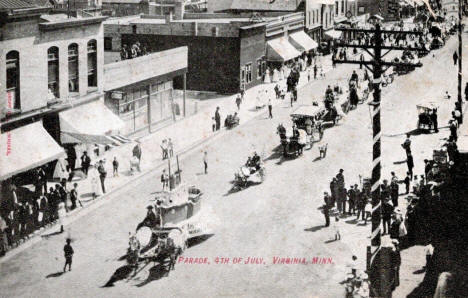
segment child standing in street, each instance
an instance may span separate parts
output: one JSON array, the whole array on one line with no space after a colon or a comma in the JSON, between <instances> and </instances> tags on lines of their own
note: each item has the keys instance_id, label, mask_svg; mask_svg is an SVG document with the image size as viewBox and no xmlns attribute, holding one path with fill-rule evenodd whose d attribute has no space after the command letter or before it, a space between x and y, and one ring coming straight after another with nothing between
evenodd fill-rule
<instances>
[{"instance_id":1,"label":"child standing in street","mask_svg":"<svg viewBox=\"0 0 468 298\"><path fill-rule=\"evenodd\" d=\"M339 217L337 216L335 216L335 220L333 224L333 228L335 232L335 240L341 240L340 228L340 224Z\"/></svg>"}]
</instances>

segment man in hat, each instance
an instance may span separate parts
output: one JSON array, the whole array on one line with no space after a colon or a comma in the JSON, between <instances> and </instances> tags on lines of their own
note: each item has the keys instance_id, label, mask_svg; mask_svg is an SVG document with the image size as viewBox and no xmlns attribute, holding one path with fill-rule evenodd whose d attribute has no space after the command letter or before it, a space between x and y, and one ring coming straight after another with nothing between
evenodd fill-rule
<instances>
[{"instance_id":1,"label":"man in hat","mask_svg":"<svg viewBox=\"0 0 468 298\"><path fill-rule=\"evenodd\" d=\"M137 143L134 147L132 151L132 155L138 158L138 167L140 170L140 164L141 160L142 152L141 148L140 143L138 140Z\"/></svg>"},{"instance_id":2,"label":"man in hat","mask_svg":"<svg viewBox=\"0 0 468 298\"><path fill-rule=\"evenodd\" d=\"M393 213L394 207L390 204L389 199L390 198L386 198L384 201L384 203L382 205L382 212L383 230L383 234L386 234L390 229L391 218Z\"/></svg>"},{"instance_id":3,"label":"man in hat","mask_svg":"<svg viewBox=\"0 0 468 298\"><path fill-rule=\"evenodd\" d=\"M153 206L149 205L147 208L147 214L145 218L142 222L137 225L136 231L138 231L141 227L145 226L151 228L155 227L157 225L158 221L156 215L153 210Z\"/></svg>"},{"instance_id":4,"label":"man in hat","mask_svg":"<svg viewBox=\"0 0 468 298\"><path fill-rule=\"evenodd\" d=\"M102 191L105 195L106 192L105 185L105 177L106 179L107 172L104 165L104 161L102 160L100 160L98 166L98 170L101 184L102 190Z\"/></svg>"},{"instance_id":5,"label":"man in hat","mask_svg":"<svg viewBox=\"0 0 468 298\"><path fill-rule=\"evenodd\" d=\"M90 158L87 154L87 151L84 151L82 156L81 157L81 166L82 170L85 175L88 175L88 170L91 163L91 159Z\"/></svg>"},{"instance_id":6,"label":"man in hat","mask_svg":"<svg viewBox=\"0 0 468 298\"><path fill-rule=\"evenodd\" d=\"M396 207L398 206L399 187L398 183L398 179L394 172L391 172L392 178L391 177L390 191L390 195L392 202L393 206Z\"/></svg>"},{"instance_id":7,"label":"man in hat","mask_svg":"<svg viewBox=\"0 0 468 298\"><path fill-rule=\"evenodd\" d=\"M328 193L329 192L324 192L324 200L323 211L325 218L326 224L325 222L325 227L328 227L330 224L329 210L331 205L331 198Z\"/></svg>"},{"instance_id":8,"label":"man in hat","mask_svg":"<svg viewBox=\"0 0 468 298\"><path fill-rule=\"evenodd\" d=\"M72 260L74 253L74 251L71 245L71 240L72 239L68 238L66 239L66 243L63 249L64 250L65 264L63 270L65 273L67 265L69 266L69 271L71 271Z\"/></svg>"},{"instance_id":9,"label":"man in hat","mask_svg":"<svg viewBox=\"0 0 468 298\"><path fill-rule=\"evenodd\" d=\"M410 135L409 133L405 135L408 137L406 139L401 145L405 151L407 156L410 155L411 155L411 144Z\"/></svg>"}]
</instances>

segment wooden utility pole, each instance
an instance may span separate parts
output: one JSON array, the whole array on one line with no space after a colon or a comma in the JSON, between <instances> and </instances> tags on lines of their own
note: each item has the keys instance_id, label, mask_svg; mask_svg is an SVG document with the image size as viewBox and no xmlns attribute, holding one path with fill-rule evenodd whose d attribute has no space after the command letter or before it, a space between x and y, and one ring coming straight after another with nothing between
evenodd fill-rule
<instances>
[{"instance_id":1,"label":"wooden utility pole","mask_svg":"<svg viewBox=\"0 0 468 298\"><path fill-rule=\"evenodd\" d=\"M370 44L359 45L343 43L337 43L337 47L342 47L363 49L372 57L372 61L348 60L335 60L335 57L332 58L334 63L351 64L362 64L373 73L373 102L369 103L373 108L372 116L373 132L373 155L371 184L372 210L371 254L368 262L371 266L371 271L380 272L378 256L381 244L381 233L380 229L381 221L381 203L380 189L381 167L381 129L380 114L381 90L380 85L382 78L382 74L385 72L384 67L421 67L422 63L416 63L392 62L383 60L383 57L388 54L391 50L403 50L418 51L423 49L410 47L404 47L397 45L386 46L384 42L384 34L388 36L393 35L406 36L411 35L421 36L422 32L391 30L382 30L381 26L378 22L373 29L358 29L336 28L336 30L353 32L371 35L371 40ZM376 297L387 297L388 293L382 284L382 274L371 274L370 273L371 290L371 296ZM372 48L373 52L368 51ZM384 54L381 52L387 50Z\"/></svg>"},{"instance_id":2,"label":"wooden utility pole","mask_svg":"<svg viewBox=\"0 0 468 298\"><path fill-rule=\"evenodd\" d=\"M463 115L462 112L463 108L462 107L462 55L463 57L462 48L462 33L463 29L462 20L462 16L463 4L464 0L459 0L458 15L459 18L458 23L458 77L458 99L459 107L461 115ZM463 121L463 117L461 117L462 121L461 122Z\"/></svg>"}]
</instances>

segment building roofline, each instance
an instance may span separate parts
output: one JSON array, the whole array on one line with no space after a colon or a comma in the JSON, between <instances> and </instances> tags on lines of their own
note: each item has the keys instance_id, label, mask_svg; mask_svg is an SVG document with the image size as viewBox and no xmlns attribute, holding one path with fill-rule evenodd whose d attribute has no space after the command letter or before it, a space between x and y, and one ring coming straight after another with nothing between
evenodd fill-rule
<instances>
[{"instance_id":1,"label":"building roofline","mask_svg":"<svg viewBox=\"0 0 468 298\"><path fill-rule=\"evenodd\" d=\"M40 23L39 25L39 29L43 31L51 31L60 29L67 28L75 27L81 25L86 25L99 24L106 20L108 18L104 16L100 16L98 17L94 17L78 19L69 19L50 22Z\"/></svg>"}]
</instances>

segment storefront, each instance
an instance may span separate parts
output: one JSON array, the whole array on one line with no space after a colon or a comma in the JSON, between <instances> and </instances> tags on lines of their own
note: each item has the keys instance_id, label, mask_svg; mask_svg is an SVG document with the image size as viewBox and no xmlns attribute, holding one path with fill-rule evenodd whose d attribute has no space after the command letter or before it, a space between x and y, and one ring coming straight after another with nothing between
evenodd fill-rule
<instances>
[{"instance_id":1,"label":"storefront","mask_svg":"<svg viewBox=\"0 0 468 298\"><path fill-rule=\"evenodd\" d=\"M174 121L178 115L184 115L188 47L180 47L168 50L108 64L104 68L105 84L104 88L105 94L104 103L124 124L120 131L122 135L128 136L147 129L151 132L151 129L159 125L163 125L168 121ZM184 89L181 101L174 98L174 80L180 80Z\"/></svg>"},{"instance_id":2,"label":"storefront","mask_svg":"<svg viewBox=\"0 0 468 298\"><path fill-rule=\"evenodd\" d=\"M65 156L63 148L59 146L44 128L41 120L1 134L0 138L4 154L0 154L0 181L3 181L14 176L56 160Z\"/></svg>"},{"instance_id":3,"label":"storefront","mask_svg":"<svg viewBox=\"0 0 468 298\"><path fill-rule=\"evenodd\" d=\"M105 105L125 123L122 131L123 135L129 135L147 128L151 124L157 125L159 123L174 119L175 115L180 113L180 107L172 109L174 98L173 81L160 81L156 79L152 81L123 87L106 92L105 99Z\"/></svg>"},{"instance_id":4,"label":"storefront","mask_svg":"<svg viewBox=\"0 0 468 298\"><path fill-rule=\"evenodd\" d=\"M299 31L289 35L289 40L292 45L298 50L302 53L304 53L308 54L309 52L318 48L318 43L312 39L303 31Z\"/></svg>"},{"instance_id":5,"label":"storefront","mask_svg":"<svg viewBox=\"0 0 468 298\"><path fill-rule=\"evenodd\" d=\"M291 61L301 56L301 53L290 43L286 37L280 37L267 41L267 61L271 64L277 66L281 66L286 63Z\"/></svg>"}]
</instances>

